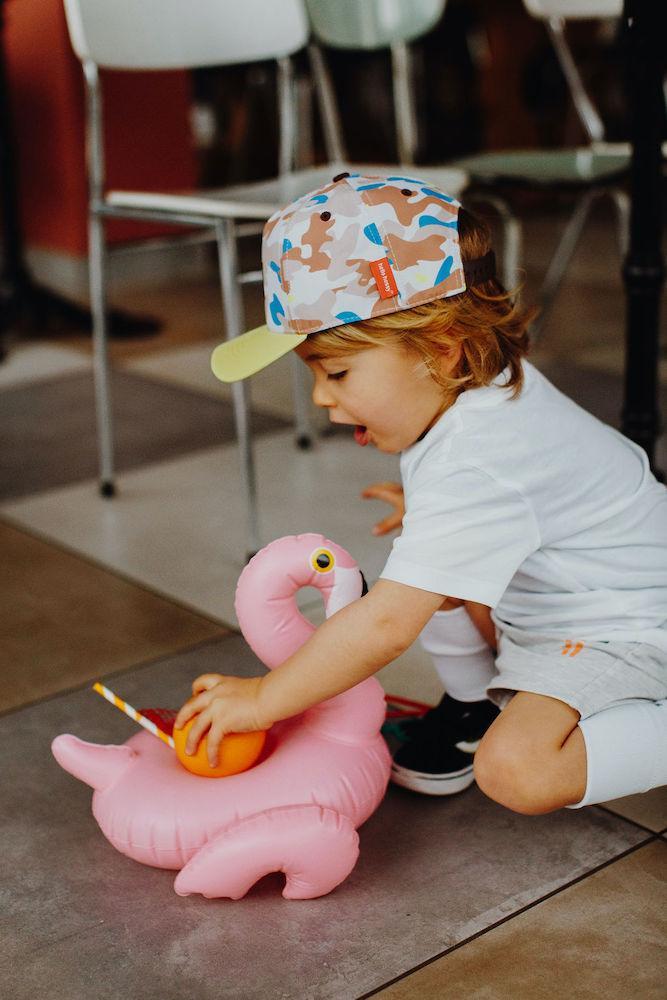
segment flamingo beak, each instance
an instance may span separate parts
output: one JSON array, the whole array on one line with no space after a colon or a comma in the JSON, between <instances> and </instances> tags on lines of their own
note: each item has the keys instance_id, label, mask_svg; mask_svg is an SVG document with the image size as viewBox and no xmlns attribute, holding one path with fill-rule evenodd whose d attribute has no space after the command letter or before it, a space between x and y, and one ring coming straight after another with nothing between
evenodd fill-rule
<instances>
[{"instance_id":1,"label":"flamingo beak","mask_svg":"<svg viewBox=\"0 0 667 1000\"><path fill-rule=\"evenodd\" d=\"M362 574L358 568L348 568L336 567L334 571L334 583L328 594L328 598L325 602L326 616L330 617L338 611L367 592L366 584Z\"/></svg>"}]
</instances>

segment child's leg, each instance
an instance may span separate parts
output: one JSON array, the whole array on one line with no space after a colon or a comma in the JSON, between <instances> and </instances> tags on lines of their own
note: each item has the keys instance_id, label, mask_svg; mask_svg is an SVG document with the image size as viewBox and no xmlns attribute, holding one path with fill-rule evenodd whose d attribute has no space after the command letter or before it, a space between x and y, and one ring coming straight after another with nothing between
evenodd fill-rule
<instances>
[{"instance_id":1,"label":"child's leg","mask_svg":"<svg viewBox=\"0 0 667 1000\"><path fill-rule=\"evenodd\" d=\"M487 631L494 640L495 636L488 608L476 604L474 609L483 626L474 623L462 602L449 598L423 629L420 638L423 647L430 655L447 692L440 703L423 717L410 723L405 742L394 754L391 779L396 784L424 794L435 795L449 795L462 791L473 782L473 757L480 740L498 713L498 709L486 699L486 688L495 675L495 654L483 637L482 629L488 625Z\"/></svg>"},{"instance_id":2,"label":"child's leg","mask_svg":"<svg viewBox=\"0 0 667 1000\"><path fill-rule=\"evenodd\" d=\"M528 814L541 814L566 806L580 806L643 791L667 783L667 702L635 701L606 709L578 723L579 713L563 702L546 696L519 691L487 732L475 756L475 777L479 786L490 797L516 811Z\"/></svg>"},{"instance_id":3,"label":"child's leg","mask_svg":"<svg viewBox=\"0 0 667 1000\"><path fill-rule=\"evenodd\" d=\"M642 699L611 707L587 718L578 724L583 734L587 757L587 783L584 797L569 807L575 808L645 791L667 784L667 700L653 702Z\"/></svg>"},{"instance_id":4,"label":"child's leg","mask_svg":"<svg viewBox=\"0 0 667 1000\"><path fill-rule=\"evenodd\" d=\"M444 605L449 609L436 612L421 632L420 641L422 646L432 657L435 668L448 694L457 701L466 702L480 701L486 698L486 687L495 675L495 656L479 628L473 621L467 608L462 603L451 609L451 599Z\"/></svg>"},{"instance_id":5,"label":"child's leg","mask_svg":"<svg viewBox=\"0 0 667 1000\"><path fill-rule=\"evenodd\" d=\"M511 700L486 733L475 755L474 772L477 784L485 794L514 811L527 814L542 814L577 802L582 798L586 785L586 752L582 733L578 727L579 713L564 702L546 696L520 691Z\"/></svg>"}]
</instances>

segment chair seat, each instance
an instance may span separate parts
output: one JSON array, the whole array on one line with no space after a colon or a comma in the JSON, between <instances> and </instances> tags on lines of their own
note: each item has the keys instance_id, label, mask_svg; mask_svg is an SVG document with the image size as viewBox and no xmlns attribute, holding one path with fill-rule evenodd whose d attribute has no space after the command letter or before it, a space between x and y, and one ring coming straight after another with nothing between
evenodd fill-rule
<instances>
[{"instance_id":1,"label":"chair seat","mask_svg":"<svg viewBox=\"0 0 667 1000\"><path fill-rule=\"evenodd\" d=\"M456 160L453 165L469 173L472 183L525 183L537 186L569 185L573 186L607 182L620 178L629 169L630 153L584 148L544 150L513 150L484 153Z\"/></svg>"},{"instance_id":2,"label":"chair seat","mask_svg":"<svg viewBox=\"0 0 667 1000\"><path fill-rule=\"evenodd\" d=\"M108 191L103 204L111 208L135 210L167 215L172 214L184 214L201 217L203 221L240 218L263 220L300 196L325 184L339 173L346 172L370 175L391 173L399 170L407 176L432 181L454 196L458 195L468 181L465 172L457 168L446 169L372 164L331 164L310 168L267 180L217 189L183 192Z\"/></svg>"}]
</instances>

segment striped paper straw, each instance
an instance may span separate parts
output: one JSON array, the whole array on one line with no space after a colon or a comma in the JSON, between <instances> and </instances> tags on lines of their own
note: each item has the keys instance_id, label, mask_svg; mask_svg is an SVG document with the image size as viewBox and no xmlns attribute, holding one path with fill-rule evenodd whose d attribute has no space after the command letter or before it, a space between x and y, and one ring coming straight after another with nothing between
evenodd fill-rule
<instances>
[{"instance_id":1,"label":"striped paper straw","mask_svg":"<svg viewBox=\"0 0 667 1000\"><path fill-rule=\"evenodd\" d=\"M148 719L127 703L114 694L112 691L97 681L93 686L93 689L134 721L151 733L160 739L174 750L174 739L160 730L155 723Z\"/></svg>"}]
</instances>

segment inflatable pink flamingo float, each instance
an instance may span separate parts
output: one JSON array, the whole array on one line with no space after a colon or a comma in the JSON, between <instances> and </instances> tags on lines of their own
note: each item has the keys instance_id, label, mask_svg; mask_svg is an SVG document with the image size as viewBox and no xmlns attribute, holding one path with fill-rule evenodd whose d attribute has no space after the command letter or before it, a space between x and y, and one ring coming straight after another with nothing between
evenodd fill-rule
<instances>
[{"instance_id":1,"label":"inflatable pink flamingo float","mask_svg":"<svg viewBox=\"0 0 667 1000\"><path fill-rule=\"evenodd\" d=\"M184 769L171 749L143 730L118 747L86 743L69 734L53 740L52 751L62 767L94 788L92 811L103 833L115 848L135 860L156 867L179 870L173 887L180 896L199 893L207 897L242 898L261 876L278 871L286 873L285 899L305 899L327 894L345 879L355 865L359 853L357 828L372 814L384 796L390 772L390 757L380 731L386 712L382 687L371 678L298 716L272 726L257 765L242 773L215 779L193 775ZM281 538L262 549L243 570L237 587L236 610L245 640L270 669L281 664L307 639L315 627L300 614L295 599L299 588L312 585L320 590L328 617L362 594L363 578L354 560L344 549L316 533Z\"/></svg>"}]
</instances>

